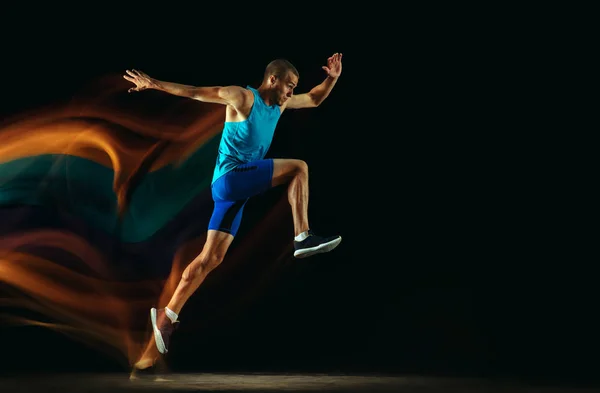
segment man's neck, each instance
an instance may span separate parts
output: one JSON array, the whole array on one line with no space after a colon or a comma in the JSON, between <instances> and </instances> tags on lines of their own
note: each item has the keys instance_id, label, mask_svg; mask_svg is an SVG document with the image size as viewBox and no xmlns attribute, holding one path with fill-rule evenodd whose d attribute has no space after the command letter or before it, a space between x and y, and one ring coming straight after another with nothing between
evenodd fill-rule
<instances>
[{"instance_id":1,"label":"man's neck","mask_svg":"<svg viewBox=\"0 0 600 393\"><path fill-rule=\"evenodd\" d=\"M257 90L258 91L260 96L267 106L269 106L273 105L273 102L271 102L269 91L267 88L261 85Z\"/></svg>"}]
</instances>

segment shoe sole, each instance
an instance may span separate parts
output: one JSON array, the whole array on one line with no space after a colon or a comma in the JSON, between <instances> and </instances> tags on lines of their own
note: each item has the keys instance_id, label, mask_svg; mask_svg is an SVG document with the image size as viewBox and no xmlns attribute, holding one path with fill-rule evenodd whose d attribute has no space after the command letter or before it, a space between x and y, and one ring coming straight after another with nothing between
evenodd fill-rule
<instances>
[{"instance_id":1,"label":"shoe sole","mask_svg":"<svg viewBox=\"0 0 600 393\"><path fill-rule=\"evenodd\" d=\"M170 373L170 372L163 359L157 358L157 360L143 368L138 368L139 362L134 365L132 371L130 375L130 380L153 381L160 381L165 380L164 377L165 376Z\"/></svg>"},{"instance_id":2,"label":"shoe sole","mask_svg":"<svg viewBox=\"0 0 600 393\"><path fill-rule=\"evenodd\" d=\"M165 345L160 332L157 325L157 309L155 308L151 308L150 313L154 336L156 345L158 350L161 354L165 354L168 352Z\"/></svg>"},{"instance_id":3,"label":"shoe sole","mask_svg":"<svg viewBox=\"0 0 600 393\"><path fill-rule=\"evenodd\" d=\"M294 257L299 258L304 258L309 257L316 254L325 253L331 251L338 246L343 238L339 237L326 243L321 244L315 247L297 250L294 253Z\"/></svg>"}]
</instances>

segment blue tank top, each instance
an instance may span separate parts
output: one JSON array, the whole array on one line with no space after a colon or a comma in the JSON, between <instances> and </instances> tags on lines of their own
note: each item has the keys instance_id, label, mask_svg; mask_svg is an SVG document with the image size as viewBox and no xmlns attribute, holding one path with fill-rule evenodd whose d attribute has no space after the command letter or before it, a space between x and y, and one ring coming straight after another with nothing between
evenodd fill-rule
<instances>
[{"instance_id":1,"label":"blue tank top","mask_svg":"<svg viewBox=\"0 0 600 393\"><path fill-rule=\"evenodd\" d=\"M237 166L252 161L259 160L264 158L271 144L276 126L281 114L280 106L276 105L267 106L256 89L249 86L246 87L254 93L254 103L247 119L240 122L225 122L218 150L217 158L212 181L213 184L217 179Z\"/></svg>"}]
</instances>

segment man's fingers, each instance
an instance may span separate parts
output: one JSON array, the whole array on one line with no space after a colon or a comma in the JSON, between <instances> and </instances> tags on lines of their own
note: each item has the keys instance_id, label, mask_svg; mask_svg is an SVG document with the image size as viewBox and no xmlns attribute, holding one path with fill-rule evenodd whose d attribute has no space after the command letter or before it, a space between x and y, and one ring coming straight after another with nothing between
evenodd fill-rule
<instances>
[{"instance_id":1,"label":"man's fingers","mask_svg":"<svg viewBox=\"0 0 600 393\"><path fill-rule=\"evenodd\" d=\"M146 77L146 74L141 71L134 69L133 70L137 76L142 77Z\"/></svg>"},{"instance_id":2,"label":"man's fingers","mask_svg":"<svg viewBox=\"0 0 600 393\"><path fill-rule=\"evenodd\" d=\"M142 78L143 72L141 76L139 71L138 71L134 69L130 70L126 70L126 75L123 75L123 78L128 81L133 83L137 86L132 87L127 90L128 92L129 93L142 90L144 88L140 86L139 81L140 83L139 78Z\"/></svg>"}]
</instances>

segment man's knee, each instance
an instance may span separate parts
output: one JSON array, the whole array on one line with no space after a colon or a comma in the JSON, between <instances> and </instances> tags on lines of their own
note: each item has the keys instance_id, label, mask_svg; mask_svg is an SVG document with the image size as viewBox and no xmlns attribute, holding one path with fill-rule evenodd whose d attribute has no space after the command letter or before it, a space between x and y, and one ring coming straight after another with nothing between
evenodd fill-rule
<instances>
[{"instance_id":1,"label":"man's knee","mask_svg":"<svg viewBox=\"0 0 600 393\"><path fill-rule=\"evenodd\" d=\"M293 177L300 176L304 176L308 175L308 165L304 160L298 159L292 159L294 160L290 160L290 164L288 167L288 175L293 178Z\"/></svg>"},{"instance_id":2,"label":"man's knee","mask_svg":"<svg viewBox=\"0 0 600 393\"><path fill-rule=\"evenodd\" d=\"M303 160L297 160L298 175L299 174L304 175L308 175L308 164Z\"/></svg>"},{"instance_id":3,"label":"man's knee","mask_svg":"<svg viewBox=\"0 0 600 393\"><path fill-rule=\"evenodd\" d=\"M299 177L304 178L308 177L308 164L304 160L298 159L288 159L279 161L274 171L273 180L273 185L275 186L281 184L288 183L295 179Z\"/></svg>"}]
</instances>

